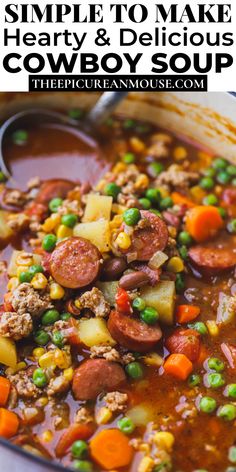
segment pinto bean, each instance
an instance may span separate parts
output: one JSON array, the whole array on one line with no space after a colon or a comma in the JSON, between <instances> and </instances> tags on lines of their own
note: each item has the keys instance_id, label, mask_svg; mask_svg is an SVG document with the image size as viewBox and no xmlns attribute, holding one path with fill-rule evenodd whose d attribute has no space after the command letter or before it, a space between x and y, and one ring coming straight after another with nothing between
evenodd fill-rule
<instances>
[{"instance_id":1,"label":"pinto bean","mask_svg":"<svg viewBox=\"0 0 236 472\"><path fill-rule=\"evenodd\" d=\"M148 275L141 271L136 271L122 276L119 282L120 287L126 290L132 290L143 286L149 283L149 279Z\"/></svg>"},{"instance_id":2,"label":"pinto bean","mask_svg":"<svg viewBox=\"0 0 236 472\"><path fill-rule=\"evenodd\" d=\"M111 258L104 261L102 269L102 277L106 280L112 281L116 280L120 279L119 278L127 268L127 264L124 258L118 257L113 257L115 258Z\"/></svg>"}]
</instances>

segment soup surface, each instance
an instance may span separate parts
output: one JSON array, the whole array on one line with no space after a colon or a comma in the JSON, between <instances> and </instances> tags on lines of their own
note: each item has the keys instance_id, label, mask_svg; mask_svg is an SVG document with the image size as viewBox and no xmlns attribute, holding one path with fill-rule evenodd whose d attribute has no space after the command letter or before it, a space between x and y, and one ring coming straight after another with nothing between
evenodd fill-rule
<instances>
[{"instance_id":1,"label":"soup surface","mask_svg":"<svg viewBox=\"0 0 236 472\"><path fill-rule=\"evenodd\" d=\"M236 311L236 168L221 157L215 156L167 132L132 119L114 118L107 121L100 129L99 140L104 161L88 159L75 134L57 127L34 127L14 132L5 150L11 158L16 188L1 175L0 239L1 243L0 313L0 435L33 454L39 455L81 472L99 472L107 470L114 472L232 472L236 470L236 363L235 319Z\"/></svg>"}]
</instances>

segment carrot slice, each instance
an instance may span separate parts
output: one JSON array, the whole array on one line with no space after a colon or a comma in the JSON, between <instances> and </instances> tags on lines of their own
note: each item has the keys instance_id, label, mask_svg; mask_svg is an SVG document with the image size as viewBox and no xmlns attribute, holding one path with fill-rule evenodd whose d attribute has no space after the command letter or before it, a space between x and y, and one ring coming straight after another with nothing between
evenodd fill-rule
<instances>
[{"instance_id":1,"label":"carrot slice","mask_svg":"<svg viewBox=\"0 0 236 472\"><path fill-rule=\"evenodd\" d=\"M92 458L103 468L107 470L110 470L122 467L128 466L132 460L133 454L133 450L129 443L129 439L121 432L117 429L107 429L100 432L91 440L90 445L90 449Z\"/></svg>"},{"instance_id":2,"label":"carrot slice","mask_svg":"<svg viewBox=\"0 0 236 472\"><path fill-rule=\"evenodd\" d=\"M17 415L13 412L9 411L8 410L4 408L0 408L0 436L1 436L7 439L12 437L17 433L19 426L19 419Z\"/></svg>"},{"instance_id":3,"label":"carrot slice","mask_svg":"<svg viewBox=\"0 0 236 472\"><path fill-rule=\"evenodd\" d=\"M200 309L198 306L190 305L179 305L177 308L176 315L176 319L178 323L183 324L181 323L186 323L190 321L195 319L199 314L200 313Z\"/></svg>"},{"instance_id":4,"label":"carrot slice","mask_svg":"<svg viewBox=\"0 0 236 472\"><path fill-rule=\"evenodd\" d=\"M167 359L164 364L164 369L166 373L172 375L177 378L181 380L186 380L189 375L192 371L193 369L193 365L191 361L183 354L171 354Z\"/></svg>"},{"instance_id":5,"label":"carrot slice","mask_svg":"<svg viewBox=\"0 0 236 472\"><path fill-rule=\"evenodd\" d=\"M199 205L189 210L186 216L186 229L194 239L198 242L203 242L214 237L217 233L223 226L223 221L217 208L213 206L209 206Z\"/></svg>"},{"instance_id":6,"label":"carrot slice","mask_svg":"<svg viewBox=\"0 0 236 472\"><path fill-rule=\"evenodd\" d=\"M83 440L89 439L92 434L93 434L94 430L93 426L89 424L83 424L75 423L71 425L70 425L68 429L63 433L58 442L55 450L57 458L58 457L62 457L67 451L70 448L74 441L82 439Z\"/></svg>"},{"instance_id":7,"label":"carrot slice","mask_svg":"<svg viewBox=\"0 0 236 472\"><path fill-rule=\"evenodd\" d=\"M188 208L192 208L196 206L193 201L188 198L180 193L176 192L173 192L171 195L172 201L173 199L174 204L179 205L184 205Z\"/></svg>"},{"instance_id":8,"label":"carrot slice","mask_svg":"<svg viewBox=\"0 0 236 472\"><path fill-rule=\"evenodd\" d=\"M200 347L199 356L196 362L197 364L197 365L201 366L207 358L208 356L209 358L209 353L205 345L201 344Z\"/></svg>"},{"instance_id":9,"label":"carrot slice","mask_svg":"<svg viewBox=\"0 0 236 472\"><path fill-rule=\"evenodd\" d=\"M10 391L10 389L11 385L9 380L4 377L0 376L0 406L5 406L7 402Z\"/></svg>"}]
</instances>

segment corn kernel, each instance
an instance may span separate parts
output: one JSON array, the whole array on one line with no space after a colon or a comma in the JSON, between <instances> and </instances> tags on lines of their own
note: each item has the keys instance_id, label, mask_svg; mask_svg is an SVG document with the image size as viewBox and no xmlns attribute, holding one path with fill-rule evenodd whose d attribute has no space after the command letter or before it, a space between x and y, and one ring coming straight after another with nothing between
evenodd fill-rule
<instances>
[{"instance_id":1,"label":"corn kernel","mask_svg":"<svg viewBox=\"0 0 236 472\"><path fill-rule=\"evenodd\" d=\"M152 472L154 467L154 461L151 457L145 456L147 457L143 457L140 462L137 469L137 472Z\"/></svg>"},{"instance_id":2,"label":"corn kernel","mask_svg":"<svg viewBox=\"0 0 236 472\"><path fill-rule=\"evenodd\" d=\"M176 273L182 272L184 269L184 264L181 258L177 256L173 256L168 262L167 267L168 270L173 272Z\"/></svg>"},{"instance_id":3,"label":"corn kernel","mask_svg":"<svg viewBox=\"0 0 236 472\"><path fill-rule=\"evenodd\" d=\"M56 349L54 352L54 358L56 366L61 369L66 369L70 367L71 365L71 359L70 355L67 355L67 353L59 349Z\"/></svg>"},{"instance_id":4,"label":"corn kernel","mask_svg":"<svg viewBox=\"0 0 236 472\"><path fill-rule=\"evenodd\" d=\"M63 374L66 379L66 380L70 382L72 380L73 376L73 372L74 372L72 368L73 367L68 367L70 368L64 369Z\"/></svg>"},{"instance_id":5,"label":"corn kernel","mask_svg":"<svg viewBox=\"0 0 236 472\"><path fill-rule=\"evenodd\" d=\"M173 446L175 439L173 434L169 432L165 432L161 431L154 434L153 440L156 446L169 452L170 452Z\"/></svg>"},{"instance_id":6,"label":"corn kernel","mask_svg":"<svg viewBox=\"0 0 236 472\"><path fill-rule=\"evenodd\" d=\"M118 174L125 171L127 169L127 165L126 164L122 162L118 162L114 167L113 166L112 173L117 174Z\"/></svg>"},{"instance_id":7,"label":"corn kernel","mask_svg":"<svg viewBox=\"0 0 236 472\"><path fill-rule=\"evenodd\" d=\"M182 160L186 158L187 156L187 151L185 147L181 146L177 146L174 150L173 153L174 159L178 160Z\"/></svg>"},{"instance_id":8,"label":"corn kernel","mask_svg":"<svg viewBox=\"0 0 236 472\"><path fill-rule=\"evenodd\" d=\"M144 142L140 139L136 137L131 137L129 142L131 147L134 152L141 153L144 151L146 147Z\"/></svg>"},{"instance_id":9,"label":"corn kernel","mask_svg":"<svg viewBox=\"0 0 236 472\"><path fill-rule=\"evenodd\" d=\"M32 355L33 353L34 358L38 359L39 358L45 353L45 349L41 347L37 348L34 349Z\"/></svg>"},{"instance_id":10,"label":"corn kernel","mask_svg":"<svg viewBox=\"0 0 236 472\"><path fill-rule=\"evenodd\" d=\"M54 366L55 368L55 362L54 357L55 359L54 351L50 351L48 352L47 352L40 357L38 361L40 367L43 368L48 368Z\"/></svg>"},{"instance_id":11,"label":"corn kernel","mask_svg":"<svg viewBox=\"0 0 236 472\"><path fill-rule=\"evenodd\" d=\"M124 232L121 232L116 239L116 242L119 247L124 250L129 248L131 244L131 239L129 235Z\"/></svg>"},{"instance_id":12,"label":"corn kernel","mask_svg":"<svg viewBox=\"0 0 236 472\"><path fill-rule=\"evenodd\" d=\"M42 397L38 399L36 403L36 406L41 406L43 407L47 405L49 401L48 398L49 397Z\"/></svg>"},{"instance_id":13,"label":"corn kernel","mask_svg":"<svg viewBox=\"0 0 236 472\"><path fill-rule=\"evenodd\" d=\"M206 196L206 192L199 186L195 185L197 186L194 186L190 189L190 193L196 203L202 203L203 198Z\"/></svg>"},{"instance_id":14,"label":"corn kernel","mask_svg":"<svg viewBox=\"0 0 236 472\"><path fill-rule=\"evenodd\" d=\"M58 300L63 298L65 294L65 290L58 284L53 282L53 283L50 284L50 298L53 300Z\"/></svg>"},{"instance_id":15,"label":"corn kernel","mask_svg":"<svg viewBox=\"0 0 236 472\"><path fill-rule=\"evenodd\" d=\"M77 309L81 309L81 303L79 299L75 299L74 304L75 305Z\"/></svg>"},{"instance_id":16,"label":"corn kernel","mask_svg":"<svg viewBox=\"0 0 236 472\"><path fill-rule=\"evenodd\" d=\"M106 424L111 420L112 416L112 412L106 407L101 407L96 413L96 423L100 425L101 424Z\"/></svg>"},{"instance_id":17,"label":"corn kernel","mask_svg":"<svg viewBox=\"0 0 236 472\"><path fill-rule=\"evenodd\" d=\"M216 185L214 188L214 193L218 196L220 196L222 193L223 189L220 185Z\"/></svg>"},{"instance_id":18,"label":"corn kernel","mask_svg":"<svg viewBox=\"0 0 236 472\"><path fill-rule=\"evenodd\" d=\"M118 228L121 226L123 220L121 215L115 215L113 219L112 220L109 225L111 230Z\"/></svg>"},{"instance_id":19,"label":"corn kernel","mask_svg":"<svg viewBox=\"0 0 236 472\"><path fill-rule=\"evenodd\" d=\"M31 281L31 285L36 289L42 289L46 288L48 281L44 274L40 273L36 273L32 280Z\"/></svg>"},{"instance_id":20,"label":"corn kernel","mask_svg":"<svg viewBox=\"0 0 236 472\"><path fill-rule=\"evenodd\" d=\"M151 366L159 367L164 364L164 360L161 356L154 352L152 352L143 357L143 360L146 365Z\"/></svg>"},{"instance_id":21,"label":"corn kernel","mask_svg":"<svg viewBox=\"0 0 236 472\"><path fill-rule=\"evenodd\" d=\"M219 328L214 320L207 320L206 323L209 333L211 336L215 337L219 335Z\"/></svg>"},{"instance_id":22,"label":"corn kernel","mask_svg":"<svg viewBox=\"0 0 236 472\"><path fill-rule=\"evenodd\" d=\"M160 192L162 198L165 198L169 196L169 194L168 190L164 187L158 187L158 189Z\"/></svg>"},{"instance_id":23,"label":"corn kernel","mask_svg":"<svg viewBox=\"0 0 236 472\"><path fill-rule=\"evenodd\" d=\"M19 283L19 279L16 277L12 277L9 281L7 285L7 287L8 291L12 291L18 287Z\"/></svg>"},{"instance_id":24,"label":"corn kernel","mask_svg":"<svg viewBox=\"0 0 236 472\"><path fill-rule=\"evenodd\" d=\"M18 363L17 364L15 370L15 372L18 372L22 370L26 369L27 365L26 362L22 361Z\"/></svg>"},{"instance_id":25,"label":"corn kernel","mask_svg":"<svg viewBox=\"0 0 236 472\"><path fill-rule=\"evenodd\" d=\"M198 157L202 162L205 167L207 167L211 166L212 160L212 156L207 153L203 151L199 151L198 153Z\"/></svg>"},{"instance_id":26,"label":"corn kernel","mask_svg":"<svg viewBox=\"0 0 236 472\"><path fill-rule=\"evenodd\" d=\"M118 215L122 215L127 208L125 206L115 203L113 203L112 206L112 212Z\"/></svg>"},{"instance_id":27,"label":"corn kernel","mask_svg":"<svg viewBox=\"0 0 236 472\"><path fill-rule=\"evenodd\" d=\"M53 213L50 217L46 219L42 226L42 230L47 233L51 233L60 223L61 217L58 213Z\"/></svg>"},{"instance_id":28,"label":"corn kernel","mask_svg":"<svg viewBox=\"0 0 236 472\"><path fill-rule=\"evenodd\" d=\"M64 225L59 225L58 229L56 234L58 239L62 239L70 237L73 235L73 229L68 227Z\"/></svg>"},{"instance_id":29,"label":"corn kernel","mask_svg":"<svg viewBox=\"0 0 236 472\"><path fill-rule=\"evenodd\" d=\"M52 441L53 437L53 434L51 430L48 430L44 432L43 431L42 438L43 441L48 443L48 442Z\"/></svg>"},{"instance_id":30,"label":"corn kernel","mask_svg":"<svg viewBox=\"0 0 236 472\"><path fill-rule=\"evenodd\" d=\"M145 189L147 188L149 184L149 180L147 176L145 175L147 174L140 174L137 179L134 186L135 188L140 190L141 189Z\"/></svg>"},{"instance_id":31,"label":"corn kernel","mask_svg":"<svg viewBox=\"0 0 236 472\"><path fill-rule=\"evenodd\" d=\"M20 275L22 272L27 272L29 268L30 267L26 266L21 265L23 266L18 266L17 271L17 275L18 279Z\"/></svg>"},{"instance_id":32,"label":"corn kernel","mask_svg":"<svg viewBox=\"0 0 236 472\"><path fill-rule=\"evenodd\" d=\"M32 265L33 263L33 255L25 252L23 251L22 251L17 255L16 260L16 265L19 266L26 266L28 267Z\"/></svg>"}]
</instances>

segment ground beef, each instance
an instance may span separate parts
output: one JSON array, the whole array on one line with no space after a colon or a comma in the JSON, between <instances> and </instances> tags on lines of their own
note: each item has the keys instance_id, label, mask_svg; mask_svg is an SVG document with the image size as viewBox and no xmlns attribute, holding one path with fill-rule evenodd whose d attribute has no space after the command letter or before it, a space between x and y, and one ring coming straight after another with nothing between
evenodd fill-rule
<instances>
[{"instance_id":1,"label":"ground beef","mask_svg":"<svg viewBox=\"0 0 236 472\"><path fill-rule=\"evenodd\" d=\"M122 355L122 363L125 365L129 364L131 362L135 361L135 355L134 357L133 353L129 352Z\"/></svg>"},{"instance_id":2,"label":"ground beef","mask_svg":"<svg viewBox=\"0 0 236 472\"><path fill-rule=\"evenodd\" d=\"M14 206L19 207L23 207L27 200L27 197L25 193L17 189L7 189L5 193L4 192L3 200L5 204Z\"/></svg>"},{"instance_id":3,"label":"ground beef","mask_svg":"<svg viewBox=\"0 0 236 472\"><path fill-rule=\"evenodd\" d=\"M68 214L75 214L79 216L82 216L83 212L82 211L79 203L78 200L64 200L61 206L59 207L58 212L61 216Z\"/></svg>"},{"instance_id":4,"label":"ground beef","mask_svg":"<svg viewBox=\"0 0 236 472\"><path fill-rule=\"evenodd\" d=\"M18 396L19 396L26 399L35 399L40 396L41 392L39 388L35 386L32 380L32 374L30 370L23 370L13 375L8 376L9 379L11 383L16 389Z\"/></svg>"},{"instance_id":5,"label":"ground beef","mask_svg":"<svg viewBox=\"0 0 236 472\"><path fill-rule=\"evenodd\" d=\"M185 188L189 187L190 184L198 180L200 178L199 177L198 173L183 170L182 167L176 164L172 164L167 170L167 171L162 172L157 178L154 185L158 186L167 185L168 187L170 186L176 188L176 187L181 188Z\"/></svg>"},{"instance_id":6,"label":"ground beef","mask_svg":"<svg viewBox=\"0 0 236 472\"><path fill-rule=\"evenodd\" d=\"M30 220L28 216L26 214L22 213L16 213L18 214L13 214L9 215L7 220L7 224L13 231L18 232L27 229L29 226Z\"/></svg>"},{"instance_id":7,"label":"ground beef","mask_svg":"<svg viewBox=\"0 0 236 472\"><path fill-rule=\"evenodd\" d=\"M77 411L76 415L75 420L76 423L80 423L87 424L93 422L93 417L88 409L84 407L82 407Z\"/></svg>"},{"instance_id":8,"label":"ground beef","mask_svg":"<svg viewBox=\"0 0 236 472\"><path fill-rule=\"evenodd\" d=\"M155 141L147 150L147 154L156 158L165 158L168 156L169 152L169 150L165 143L164 143L161 141Z\"/></svg>"},{"instance_id":9,"label":"ground beef","mask_svg":"<svg viewBox=\"0 0 236 472\"><path fill-rule=\"evenodd\" d=\"M42 313L48 309L53 307L52 303L51 303L49 295L46 290L39 290L41 291L36 290L28 283L23 283L18 286L13 292L12 296L11 301L13 307L16 312L21 315L25 313L29 313L33 317L38 317L42 315Z\"/></svg>"},{"instance_id":10,"label":"ground beef","mask_svg":"<svg viewBox=\"0 0 236 472\"><path fill-rule=\"evenodd\" d=\"M49 397L52 396L59 394L64 393L68 390L70 386L70 382L62 375L58 376L60 377L52 378L50 381L47 388L47 393Z\"/></svg>"},{"instance_id":11,"label":"ground beef","mask_svg":"<svg viewBox=\"0 0 236 472\"><path fill-rule=\"evenodd\" d=\"M110 411L115 412L120 412L124 410L126 408L128 399L128 395L125 393L121 393L117 391L113 392L111 392L106 394L103 400L105 401L106 405Z\"/></svg>"},{"instance_id":12,"label":"ground beef","mask_svg":"<svg viewBox=\"0 0 236 472\"><path fill-rule=\"evenodd\" d=\"M87 291L81 296L79 300L81 309L89 309L94 313L96 317L105 317L109 315L110 311L110 306L106 300L105 299L103 294L98 288L94 287L91 291Z\"/></svg>"},{"instance_id":13,"label":"ground beef","mask_svg":"<svg viewBox=\"0 0 236 472\"><path fill-rule=\"evenodd\" d=\"M112 346L103 345L105 346L99 345L101 346L95 346L91 347L90 352L91 353L90 356L92 358L100 358L100 357L104 358L109 361L120 362L121 360L119 352L114 348L110 347Z\"/></svg>"},{"instance_id":14,"label":"ground beef","mask_svg":"<svg viewBox=\"0 0 236 472\"><path fill-rule=\"evenodd\" d=\"M228 307L228 311L236 312L236 296L234 296L236 295L232 296L229 298Z\"/></svg>"},{"instance_id":15,"label":"ground beef","mask_svg":"<svg viewBox=\"0 0 236 472\"><path fill-rule=\"evenodd\" d=\"M4 312L0 319L0 336L8 337L16 341L17 341L30 335L33 329L32 319L29 313L25 313L21 315L15 312Z\"/></svg>"}]
</instances>

